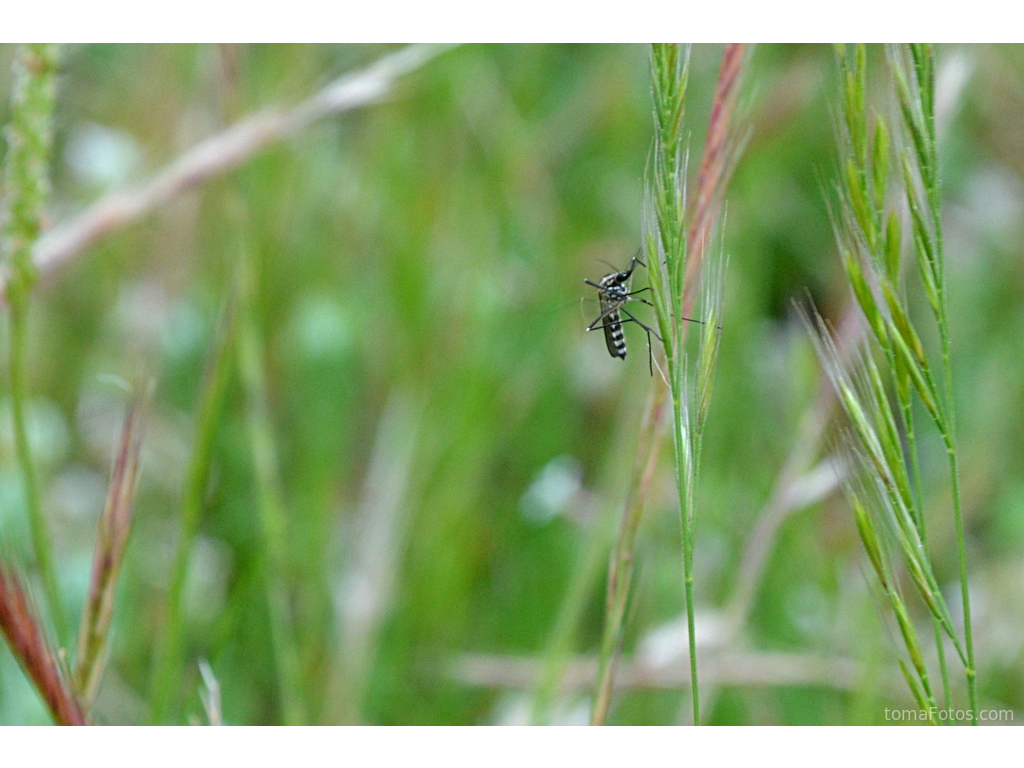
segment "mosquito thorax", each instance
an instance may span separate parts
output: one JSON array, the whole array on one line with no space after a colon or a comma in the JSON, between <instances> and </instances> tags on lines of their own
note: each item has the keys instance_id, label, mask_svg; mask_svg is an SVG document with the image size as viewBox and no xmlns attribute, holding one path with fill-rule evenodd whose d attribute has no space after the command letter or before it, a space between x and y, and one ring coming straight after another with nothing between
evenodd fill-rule
<instances>
[{"instance_id":1,"label":"mosquito thorax","mask_svg":"<svg viewBox=\"0 0 1024 768\"><path fill-rule=\"evenodd\" d=\"M615 272L607 275L601 280L601 285L610 293L625 295L627 291L627 285L631 272Z\"/></svg>"}]
</instances>

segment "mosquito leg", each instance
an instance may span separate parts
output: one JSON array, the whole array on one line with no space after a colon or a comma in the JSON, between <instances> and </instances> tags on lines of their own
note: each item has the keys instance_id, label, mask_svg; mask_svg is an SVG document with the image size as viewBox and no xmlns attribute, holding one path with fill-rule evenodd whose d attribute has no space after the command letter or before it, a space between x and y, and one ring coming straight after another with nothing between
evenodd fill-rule
<instances>
[{"instance_id":1,"label":"mosquito leg","mask_svg":"<svg viewBox=\"0 0 1024 768\"><path fill-rule=\"evenodd\" d=\"M610 322L606 322L602 324L587 328L588 331L593 330L600 330L607 327L611 327L629 322L633 322L639 325L649 333L653 333L661 342L661 337L652 329L642 323L630 314L626 313L628 317ZM622 312L621 306L618 310ZM600 318L594 322L597 323Z\"/></svg>"},{"instance_id":2,"label":"mosquito leg","mask_svg":"<svg viewBox=\"0 0 1024 768\"><path fill-rule=\"evenodd\" d=\"M588 331L603 329L609 327L621 326L625 322L633 322L641 326L645 331L647 336L649 355L649 364L650 374L653 378L653 350L650 338L652 334L661 341L661 337L653 330L639 321L629 313L619 309L627 314L627 318L612 322L605 323L601 325L593 325L587 328ZM596 324L601 321L607 315L603 315L593 322Z\"/></svg>"},{"instance_id":3,"label":"mosquito leg","mask_svg":"<svg viewBox=\"0 0 1024 768\"><path fill-rule=\"evenodd\" d=\"M620 308L617 306L613 306L601 313L586 329L588 331L596 330L605 326L603 325L596 325L604 320L610 315Z\"/></svg>"},{"instance_id":4,"label":"mosquito leg","mask_svg":"<svg viewBox=\"0 0 1024 768\"><path fill-rule=\"evenodd\" d=\"M616 326L620 326L625 323L629 323L629 321L616 321L612 323L606 323L600 326L595 326L586 330L591 331L599 331L603 328L613 328ZM596 323L598 321L593 321Z\"/></svg>"},{"instance_id":5,"label":"mosquito leg","mask_svg":"<svg viewBox=\"0 0 1024 768\"><path fill-rule=\"evenodd\" d=\"M646 268L646 264L640 257L644 248L641 246L632 260L629 269L626 271L631 274L634 268L637 263Z\"/></svg>"},{"instance_id":6,"label":"mosquito leg","mask_svg":"<svg viewBox=\"0 0 1024 768\"><path fill-rule=\"evenodd\" d=\"M633 315L623 308L621 308L621 312L626 315L628 319L636 323L646 330L649 333L654 335L659 341L663 342L662 337L655 331L635 318Z\"/></svg>"},{"instance_id":7,"label":"mosquito leg","mask_svg":"<svg viewBox=\"0 0 1024 768\"><path fill-rule=\"evenodd\" d=\"M650 376L653 377L653 353L651 339L651 334L649 330L647 330L647 338L649 354L649 366Z\"/></svg>"},{"instance_id":8,"label":"mosquito leg","mask_svg":"<svg viewBox=\"0 0 1024 768\"><path fill-rule=\"evenodd\" d=\"M686 321L691 322L702 325L706 325L705 321L700 320L686 317L681 318ZM722 325L716 325L716 330L722 330Z\"/></svg>"}]
</instances>

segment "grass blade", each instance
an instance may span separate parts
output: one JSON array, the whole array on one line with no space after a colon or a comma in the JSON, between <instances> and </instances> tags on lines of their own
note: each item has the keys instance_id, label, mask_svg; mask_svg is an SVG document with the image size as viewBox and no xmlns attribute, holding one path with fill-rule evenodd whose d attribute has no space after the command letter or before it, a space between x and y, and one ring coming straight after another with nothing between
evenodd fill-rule
<instances>
[{"instance_id":1,"label":"grass blade","mask_svg":"<svg viewBox=\"0 0 1024 768\"><path fill-rule=\"evenodd\" d=\"M83 711L57 659L46 640L41 623L26 593L19 577L5 562L0 561L0 628L13 654L44 700L55 722L62 725L88 725Z\"/></svg>"},{"instance_id":2,"label":"grass blade","mask_svg":"<svg viewBox=\"0 0 1024 768\"><path fill-rule=\"evenodd\" d=\"M75 672L74 677L76 688L87 711L92 709L105 666L118 577L133 521L133 502L139 469L141 448L150 388L149 384L139 384L126 414L109 483L106 504L100 519L93 561L89 592L79 631Z\"/></svg>"},{"instance_id":3,"label":"grass blade","mask_svg":"<svg viewBox=\"0 0 1024 768\"><path fill-rule=\"evenodd\" d=\"M183 662L182 657L183 603L189 563L199 526L212 466L213 446L224 405L228 384L231 378L236 320L235 302L230 300L224 311L209 362L181 505L181 528L176 548L168 590L165 622L157 647L153 670L151 723L162 724L170 715L179 691Z\"/></svg>"}]
</instances>

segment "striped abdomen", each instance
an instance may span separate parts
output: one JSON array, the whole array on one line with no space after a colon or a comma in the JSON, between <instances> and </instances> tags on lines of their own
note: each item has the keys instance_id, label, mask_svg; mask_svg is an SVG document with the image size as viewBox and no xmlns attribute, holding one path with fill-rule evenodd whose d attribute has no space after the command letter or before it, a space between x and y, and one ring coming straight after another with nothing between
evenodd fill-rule
<instances>
[{"instance_id":1,"label":"striped abdomen","mask_svg":"<svg viewBox=\"0 0 1024 768\"><path fill-rule=\"evenodd\" d=\"M607 348L612 357L625 359L627 354L626 344L622 327L620 314L617 307L622 302L614 301L608 301L602 297L602 313L608 312L604 321L604 331ZM617 306L614 310L607 312L612 306Z\"/></svg>"}]
</instances>

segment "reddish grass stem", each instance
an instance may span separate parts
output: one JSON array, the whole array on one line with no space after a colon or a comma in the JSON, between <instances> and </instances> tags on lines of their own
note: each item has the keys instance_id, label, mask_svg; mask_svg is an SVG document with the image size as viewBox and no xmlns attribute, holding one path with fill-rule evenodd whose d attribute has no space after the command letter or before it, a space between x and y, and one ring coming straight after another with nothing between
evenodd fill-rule
<instances>
[{"instance_id":1,"label":"reddish grass stem","mask_svg":"<svg viewBox=\"0 0 1024 768\"><path fill-rule=\"evenodd\" d=\"M88 596L79 631L77 657L74 677L77 690L87 710L91 709L104 670L118 577L133 520L133 501L138 471L149 386L142 384L138 388L125 418L108 489L106 504L99 523Z\"/></svg>"},{"instance_id":2,"label":"reddish grass stem","mask_svg":"<svg viewBox=\"0 0 1024 768\"><path fill-rule=\"evenodd\" d=\"M16 572L0 560L0 629L5 637L12 652L44 700L55 722L62 725L88 725L84 713L47 641L37 614Z\"/></svg>"}]
</instances>

